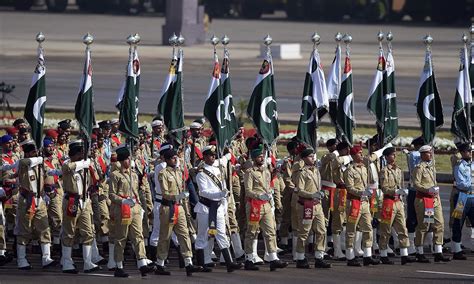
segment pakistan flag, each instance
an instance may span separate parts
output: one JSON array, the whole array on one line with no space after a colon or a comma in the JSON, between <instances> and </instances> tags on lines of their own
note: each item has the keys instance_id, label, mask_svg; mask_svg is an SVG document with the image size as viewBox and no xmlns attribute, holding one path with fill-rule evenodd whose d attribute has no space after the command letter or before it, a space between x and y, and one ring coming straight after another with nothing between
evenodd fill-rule
<instances>
[{"instance_id":1,"label":"pakistan flag","mask_svg":"<svg viewBox=\"0 0 474 284\"><path fill-rule=\"evenodd\" d=\"M140 65L136 48L137 47L133 47L130 52L126 78L122 95L122 99L118 105L120 108L119 123L119 131L131 138L138 139L138 114L139 92L138 85L139 87Z\"/></svg>"}]
</instances>

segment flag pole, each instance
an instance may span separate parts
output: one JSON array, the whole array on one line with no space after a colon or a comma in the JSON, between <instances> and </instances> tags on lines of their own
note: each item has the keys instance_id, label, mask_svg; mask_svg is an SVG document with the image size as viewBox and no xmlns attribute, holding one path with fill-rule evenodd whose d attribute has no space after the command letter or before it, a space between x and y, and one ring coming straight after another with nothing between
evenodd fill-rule
<instances>
[{"instance_id":1,"label":"flag pole","mask_svg":"<svg viewBox=\"0 0 474 284\"><path fill-rule=\"evenodd\" d=\"M271 163L268 163L267 158L270 157L271 153L271 149L273 142L272 140L272 143L267 143L269 142L264 140L264 144L266 144L267 148L268 149L264 152L266 153L264 161L265 165L268 169L270 174L268 182L269 189L271 186L271 180L272 176ZM268 34L267 34L263 40L263 44L265 45L266 49L266 57L270 59L270 66L272 69L272 74L273 72L273 61L271 53L271 47L270 47L273 41L272 37Z\"/></svg>"},{"instance_id":2,"label":"flag pole","mask_svg":"<svg viewBox=\"0 0 474 284\"><path fill-rule=\"evenodd\" d=\"M176 46L178 46L178 51L179 59L177 67L177 72L179 72L179 67L182 63L183 57L183 51L182 46L183 46L185 42L185 38L183 37L181 33L180 33L178 37L176 39ZM181 95L182 101L184 101L184 97L183 86L182 82L184 81L184 77L182 72L181 75L181 86L180 84L181 91ZM183 132L187 130L182 130L182 146L184 151L185 143L185 136L186 136ZM186 191L186 181L184 181L183 184L183 192ZM184 176L184 167L185 169L184 157L183 159L183 178ZM184 122L184 110L182 113L183 118L182 118ZM174 54L175 47L174 45L173 48L173 52ZM193 146L194 148L194 143Z\"/></svg>"},{"instance_id":3,"label":"flag pole","mask_svg":"<svg viewBox=\"0 0 474 284\"><path fill-rule=\"evenodd\" d=\"M314 116L315 122L314 141L314 145L313 145L315 153L315 158L317 162L318 139L317 131L319 124L318 114L318 110L317 106L315 107L312 114ZM313 56L316 51L317 53L317 47L319 46L320 42L320 35L316 32L312 35L311 40L313 44ZM316 102L313 98L313 103L317 104L316 103ZM320 64L320 62L317 63Z\"/></svg>"},{"instance_id":4,"label":"flag pole","mask_svg":"<svg viewBox=\"0 0 474 284\"><path fill-rule=\"evenodd\" d=\"M36 145L38 148L39 155L43 158L43 162L39 165L39 173L43 172L44 166L44 160L43 149L42 144L43 146L42 139L43 141L42 136L41 134L41 139L39 145ZM38 43L38 51L39 49L42 55L43 53L43 49L42 44L45 40L45 35L41 32L39 32L36 36L36 40ZM37 180L37 189L36 196L35 196L37 204L39 205L40 191L39 193L42 181L41 183L41 174L39 174Z\"/></svg>"},{"instance_id":5,"label":"flag pole","mask_svg":"<svg viewBox=\"0 0 474 284\"><path fill-rule=\"evenodd\" d=\"M336 73L338 73L337 84L336 92L337 94L335 98L331 98L329 102L329 108L330 116L334 126L335 126L336 138L337 139L342 141L342 136L338 127L337 126L337 119L338 97L340 92L341 82L340 65L340 61L339 62L339 66L335 67L340 71ZM333 65L337 63L337 57L339 56L339 57L339 61L341 56L340 57L339 55L341 52L341 43L343 39L343 35L339 32L337 32L335 36L336 46L336 53Z\"/></svg>"},{"instance_id":6,"label":"flag pole","mask_svg":"<svg viewBox=\"0 0 474 284\"><path fill-rule=\"evenodd\" d=\"M464 68L464 72L468 72L469 68L468 62L467 45L467 44L469 40L466 34L463 34L462 37L463 46L462 55L461 57L463 62ZM471 145L472 141L472 137L471 120L471 106L472 102L468 101L465 106L465 110L467 121L467 127L469 142ZM469 92L472 98L471 90L465 90L466 84L466 80L464 80L464 93ZM471 26L471 37L474 36L474 31Z\"/></svg>"},{"instance_id":7,"label":"flag pole","mask_svg":"<svg viewBox=\"0 0 474 284\"><path fill-rule=\"evenodd\" d=\"M386 80L383 80L383 75L386 71L386 68L385 63L383 60L382 69L382 83L383 97L380 101L380 106L383 113L384 113L383 118L384 120L386 115L385 111L384 104L386 85ZM380 148L384 147L383 146L383 141L384 131L383 122L376 121L377 131L378 136L377 143ZM377 35L377 39L379 44L379 54L383 55L384 56L382 43L385 37L385 34L380 30Z\"/></svg>"},{"instance_id":8,"label":"flag pole","mask_svg":"<svg viewBox=\"0 0 474 284\"><path fill-rule=\"evenodd\" d=\"M429 34L428 34L423 38L423 42L425 45L426 53L428 56L429 63L428 63L431 69L432 69L431 47L431 46L434 40L432 36ZM436 164L435 161L434 154L435 154L433 145L434 137L430 142L431 149L432 153L432 160L434 165ZM435 185L436 183L436 167L434 167L434 173ZM425 142L426 141L426 137L424 137Z\"/></svg>"}]
</instances>

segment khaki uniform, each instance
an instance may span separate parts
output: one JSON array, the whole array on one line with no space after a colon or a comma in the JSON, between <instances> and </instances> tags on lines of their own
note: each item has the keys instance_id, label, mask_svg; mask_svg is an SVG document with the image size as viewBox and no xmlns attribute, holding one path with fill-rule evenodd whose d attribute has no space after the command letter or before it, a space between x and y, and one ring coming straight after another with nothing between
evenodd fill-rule
<instances>
[{"instance_id":1,"label":"khaki uniform","mask_svg":"<svg viewBox=\"0 0 474 284\"><path fill-rule=\"evenodd\" d=\"M52 156L44 158L45 176L44 174L45 195L47 195L49 199L49 204L47 205L47 209L49 224L53 238L53 243L59 244L62 221L62 205L64 193L60 176L47 173L50 171L61 171L61 165L56 155L53 154Z\"/></svg>"},{"instance_id":2,"label":"khaki uniform","mask_svg":"<svg viewBox=\"0 0 474 284\"><path fill-rule=\"evenodd\" d=\"M158 173L158 179L162 192L162 204L160 208L160 232L157 249L157 258L163 261L167 259L168 255L171 233L174 232L177 236L180 247L180 251L184 258L192 258L192 253L191 242L184 208L182 204L183 200L176 201L176 197L183 191L183 181L181 169L167 167ZM170 220L170 207L174 207L175 211L171 221Z\"/></svg>"},{"instance_id":3,"label":"khaki uniform","mask_svg":"<svg viewBox=\"0 0 474 284\"><path fill-rule=\"evenodd\" d=\"M388 243L391 236L391 228L393 226L398 235L400 246L400 248L408 248L409 246L408 231L406 225L405 210L403 202L400 200L400 196L396 193L397 189L403 188L403 174L400 168L390 164L383 168L380 174L381 181L379 182L384 195L384 200L389 199L394 200L390 223L388 223L382 218L379 227L380 236L379 243L380 250L384 250L388 249ZM389 208L382 207L382 217L385 210L389 210Z\"/></svg>"},{"instance_id":4,"label":"khaki uniform","mask_svg":"<svg viewBox=\"0 0 474 284\"><path fill-rule=\"evenodd\" d=\"M275 219L277 223L277 228L280 223L281 225L283 212L282 197L284 193L285 185L284 181L280 173L277 173L275 177L273 179L273 195L274 203Z\"/></svg>"},{"instance_id":5,"label":"khaki uniform","mask_svg":"<svg viewBox=\"0 0 474 284\"><path fill-rule=\"evenodd\" d=\"M291 226L291 208L292 210L291 202L294 189L294 186L291 180L291 168L294 162L290 159L285 159L282 168L282 176L284 183L285 188L282 195L282 210L281 223L279 233L281 238L287 238L289 235L289 230ZM296 232L296 227L295 230Z\"/></svg>"},{"instance_id":6,"label":"khaki uniform","mask_svg":"<svg viewBox=\"0 0 474 284\"><path fill-rule=\"evenodd\" d=\"M92 208L90 199L87 196L84 200L83 195L86 194L83 190L83 179L82 170L76 172L76 162L71 161L62 165L64 197L63 206L62 244L66 247L72 247L74 244L74 239L77 231L79 234L83 245L91 245L94 238L94 231L92 217ZM77 210L76 216L72 216L75 214L68 214L68 210L71 211L71 207L75 207ZM79 201L77 205L70 204L71 198L78 198ZM91 180L88 176L87 181ZM87 184L84 188L88 188Z\"/></svg>"},{"instance_id":7,"label":"khaki uniform","mask_svg":"<svg viewBox=\"0 0 474 284\"><path fill-rule=\"evenodd\" d=\"M368 185L367 168L362 164L354 164L350 165L343 175L348 194L347 199L348 202L346 208L347 221L346 230L346 248L353 248L356 231L362 231L362 248L372 248L372 216L370 210L370 205L368 197L362 197L362 194L366 189ZM360 210L353 220L351 220L350 216L353 210L353 206L352 204L353 200L360 200Z\"/></svg>"},{"instance_id":8,"label":"khaki uniform","mask_svg":"<svg viewBox=\"0 0 474 284\"><path fill-rule=\"evenodd\" d=\"M38 166L31 167L31 159L25 158L19 161L18 173L20 192L18 199L16 231L17 231L17 243L20 245L27 245L34 236L39 236L39 243L46 244L51 242L51 236L48 221L47 208L45 202L40 196L43 196L43 191L41 177L42 174Z\"/></svg>"},{"instance_id":9,"label":"khaki uniform","mask_svg":"<svg viewBox=\"0 0 474 284\"><path fill-rule=\"evenodd\" d=\"M109 197L109 186L106 180L106 176L107 166L104 158L102 155L100 150L96 150L96 158L91 161L90 171L91 173L92 183L90 188L93 213L93 218L96 232L99 240L110 240L109 235L111 230L110 225L110 215L109 206L110 202Z\"/></svg>"},{"instance_id":10,"label":"khaki uniform","mask_svg":"<svg viewBox=\"0 0 474 284\"><path fill-rule=\"evenodd\" d=\"M238 175L232 175L231 178L231 184L228 197L227 198L228 208L227 212L229 229L229 233L231 234L240 232L239 227L236 216L237 210L237 204L236 206L234 191L237 191L236 190L240 192L240 180Z\"/></svg>"},{"instance_id":11,"label":"khaki uniform","mask_svg":"<svg viewBox=\"0 0 474 284\"><path fill-rule=\"evenodd\" d=\"M143 210L144 210L142 226L143 230L143 237L148 241L149 236L152 230L152 226L153 222L152 218L153 214L152 212L153 208L153 201L150 186L148 179L147 172L147 164L145 156L142 151L138 151L136 157L135 163L136 167L135 169L138 176L138 188L139 198L142 205ZM149 245L146 242L145 245Z\"/></svg>"},{"instance_id":12,"label":"khaki uniform","mask_svg":"<svg viewBox=\"0 0 474 284\"><path fill-rule=\"evenodd\" d=\"M115 205L112 213L114 217L115 241L114 260L121 263L124 259L123 254L127 240L131 241L137 260L146 258L145 246L142 231L142 222L143 210L140 204L138 188L138 176L134 173L130 174L130 170L124 170L114 171L111 175L110 180L109 197L112 203ZM128 221L124 219L123 212L124 214L122 200L130 198L135 202L135 206L130 206L130 217Z\"/></svg>"},{"instance_id":13,"label":"khaki uniform","mask_svg":"<svg viewBox=\"0 0 474 284\"><path fill-rule=\"evenodd\" d=\"M250 221L251 210L254 210L250 204L250 200L254 199L258 200L260 195L265 194L271 194L270 183L270 171L264 166L259 167L254 166L245 172L244 181L246 196L248 201L246 205L247 220L248 222L245 237L245 246L244 250L247 255L253 255L252 242L259 237L257 236L260 230L263 234L267 250L269 254L275 253L277 249L276 238L276 227L274 214L270 202L262 202L260 209L260 216L258 224L252 225Z\"/></svg>"},{"instance_id":14,"label":"khaki uniform","mask_svg":"<svg viewBox=\"0 0 474 284\"><path fill-rule=\"evenodd\" d=\"M434 223L430 225L434 234L434 245L443 245L444 222L441 201L438 193L434 196L429 194L429 189L432 187L437 185L435 167L430 161L430 163L422 161L421 163L416 166L413 172L413 185L417 192L417 195L415 201L415 209L418 223L416 229L415 245L418 247L423 245L425 236L429 229L430 224L424 222L425 207L423 198L434 198Z\"/></svg>"},{"instance_id":15,"label":"khaki uniform","mask_svg":"<svg viewBox=\"0 0 474 284\"><path fill-rule=\"evenodd\" d=\"M6 200L3 205L5 212L6 223L7 231L12 231L15 223L17 207L18 199L18 189L16 186L16 169L11 169L9 170L2 170L1 172L2 186L5 190L10 192L11 197ZM17 157L11 153L2 153L2 165L13 165L18 161Z\"/></svg>"},{"instance_id":16,"label":"khaki uniform","mask_svg":"<svg viewBox=\"0 0 474 284\"><path fill-rule=\"evenodd\" d=\"M321 202L313 199L313 194L317 192L321 191L320 176L318 169L312 166L306 166L295 174L296 187L298 191L297 211L298 219L298 235L296 252L300 254L305 254L305 245L311 231L315 231L315 251L325 252L326 236L326 220ZM308 202L313 203L310 209L308 206L308 210L312 210L311 216L309 219L304 217L309 213L305 211L305 203Z\"/></svg>"},{"instance_id":17,"label":"khaki uniform","mask_svg":"<svg viewBox=\"0 0 474 284\"><path fill-rule=\"evenodd\" d=\"M338 157L331 161L331 167L333 171L333 180L336 185L336 190L334 198L334 210L332 214L331 230L333 234L339 234L343 231L343 226L346 222L346 203L347 199L344 197L347 192L345 183L344 178L344 173L347 169L346 165L344 165L344 157Z\"/></svg>"}]
</instances>

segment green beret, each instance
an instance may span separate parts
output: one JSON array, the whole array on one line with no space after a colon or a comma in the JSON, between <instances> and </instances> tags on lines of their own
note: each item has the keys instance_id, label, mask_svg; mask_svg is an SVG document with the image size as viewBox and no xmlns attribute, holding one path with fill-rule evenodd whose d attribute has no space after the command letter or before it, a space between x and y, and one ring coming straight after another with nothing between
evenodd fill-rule
<instances>
[{"instance_id":1,"label":"green beret","mask_svg":"<svg viewBox=\"0 0 474 284\"><path fill-rule=\"evenodd\" d=\"M301 158L304 158L309 156L313 154L314 154L314 152L312 148L307 148L303 150L300 154Z\"/></svg>"},{"instance_id":2,"label":"green beret","mask_svg":"<svg viewBox=\"0 0 474 284\"><path fill-rule=\"evenodd\" d=\"M263 147L260 146L256 148L252 150L251 149L250 155L251 153L251 158L255 158L262 154L263 152Z\"/></svg>"}]
</instances>

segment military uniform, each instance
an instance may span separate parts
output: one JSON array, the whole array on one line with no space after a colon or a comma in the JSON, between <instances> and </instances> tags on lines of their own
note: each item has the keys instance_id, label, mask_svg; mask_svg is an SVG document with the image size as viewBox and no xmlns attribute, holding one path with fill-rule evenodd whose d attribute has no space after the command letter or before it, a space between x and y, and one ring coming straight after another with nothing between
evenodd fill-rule
<instances>
[{"instance_id":1,"label":"military uniform","mask_svg":"<svg viewBox=\"0 0 474 284\"><path fill-rule=\"evenodd\" d=\"M91 176L91 184L89 188L92 204L94 224L98 239L103 243L108 243L110 239L109 237L110 227L110 217L109 206L110 202L109 197L109 190L107 180L107 166L104 158L100 150L96 150L95 157L91 160L91 164L89 168Z\"/></svg>"},{"instance_id":2,"label":"military uniform","mask_svg":"<svg viewBox=\"0 0 474 284\"><path fill-rule=\"evenodd\" d=\"M6 153L2 153L2 169L1 173L2 185L6 193L6 201L4 202L4 206L6 222L6 229L9 233L13 233L13 228L15 223L17 207L18 197L18 189L16 185L16 164L18 160L14 154L10 151Z\"/></svg>"},{"instance_id":3,"label":"military uniform","mask_svg":"<svg viewBox=\"0 0 474 284\"><path fill-rule=\"evenodd\" d=\"M152 195L149 182L148 181L148 165L146 160L145 153L141 149L136 152L135 166L135 170L138 177L138 188L139 198L142 205L142 209L144 210L142 226L143 230L143 236L145 240L145 246L148 246L148 242L149 236L152 230L153 218L153 204Z\"/></svg>"},{"instance_id":4,"label":"military uniform","mask_svg":"<svg viewBox=\"0 0 474 284\"><path fill-rule=\"evenodd\" d=\"M60 245L60 236L62 221L62 205L64 193L62 187L62 183L60 179L61 173L61 166L59 161L53 153L50 157L45 157L44 160L45 173L44 182L44 188L45 194L49 200L47 208L49 224L53 238L53 245Z\"/></svg>"}]
</instances>

